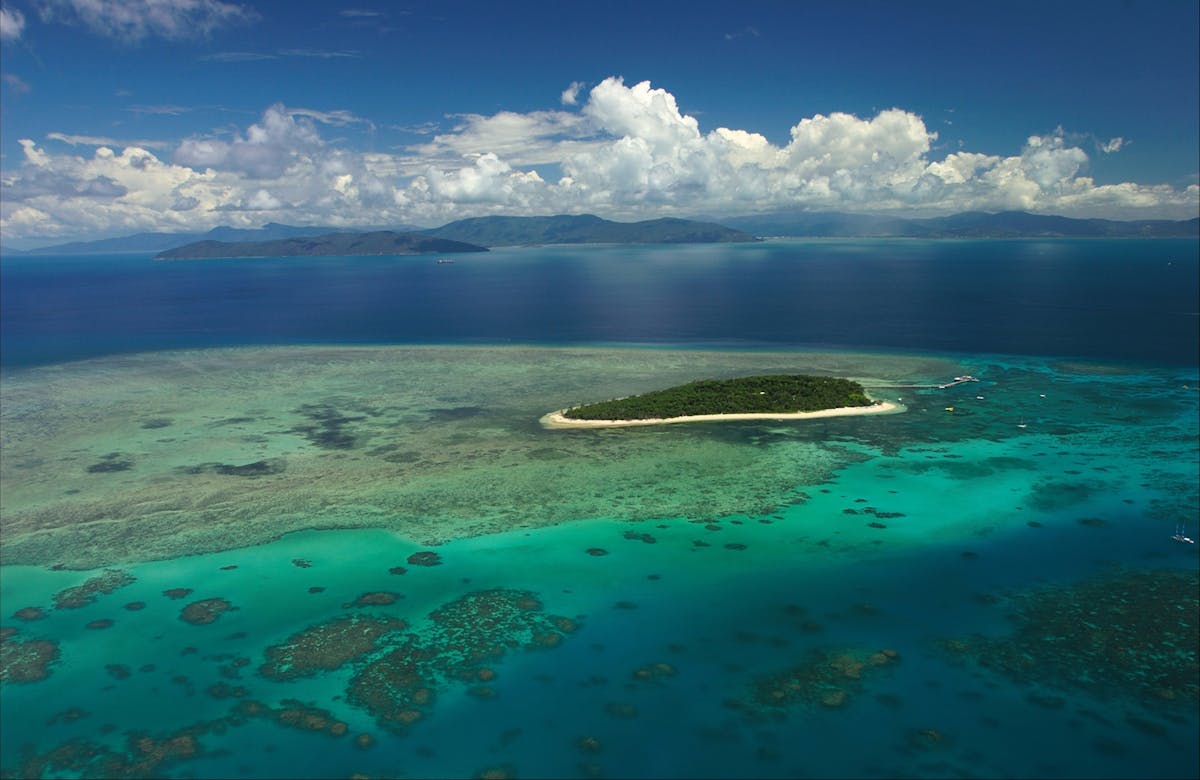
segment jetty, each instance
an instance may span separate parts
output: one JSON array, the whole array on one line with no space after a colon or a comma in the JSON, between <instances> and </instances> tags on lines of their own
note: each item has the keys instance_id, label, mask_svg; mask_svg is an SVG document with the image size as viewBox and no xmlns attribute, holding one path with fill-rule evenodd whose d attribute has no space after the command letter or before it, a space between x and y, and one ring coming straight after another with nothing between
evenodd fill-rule
<instances>
[{"instance_id":1,"label":"jetty","mask_svg":"<svg viewBox=\"0 0 1200 780\"><path fill-rule=\"evenodd\" d=\"M975 377L969 374L956 377L950 382L938 385L938 389L945 389L969 382L975 382L980 381Z\"/></svg>"}]
</instances>

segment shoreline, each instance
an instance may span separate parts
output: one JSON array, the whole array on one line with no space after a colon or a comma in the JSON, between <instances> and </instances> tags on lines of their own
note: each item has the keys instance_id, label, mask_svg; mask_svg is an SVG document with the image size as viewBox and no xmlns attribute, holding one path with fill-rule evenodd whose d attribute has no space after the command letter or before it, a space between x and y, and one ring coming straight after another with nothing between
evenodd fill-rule
<instances>
[{"instance_id":1,"label":"shoreline","mask_svg":"<svg viewBox=\"0 0 1200 780\"><path fill-rule=\"evenodd\" d=\"M545 429L566 429L640 426L697 422L755 420L794 420L879 414L896 414L906 411L906 407L895 402L881 401L870 406L856 407L841 407L809 412L779 413L732 413L682 416L669 418L628 419L624 420L577 420L565 417L564 410L558 410L542 416L539 421Z\"/></svg>"}]
</instances>

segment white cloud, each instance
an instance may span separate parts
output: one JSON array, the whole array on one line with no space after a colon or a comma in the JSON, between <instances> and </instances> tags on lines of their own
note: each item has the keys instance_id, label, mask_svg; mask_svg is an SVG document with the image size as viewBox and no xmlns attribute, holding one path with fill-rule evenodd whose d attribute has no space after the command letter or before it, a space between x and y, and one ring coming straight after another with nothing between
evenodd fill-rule
<instances>
[{"instance_id":1,"label":"white cloud","mask_svg":"<svg viewBox=\"0 0 1200 780\"><path fill-rule=\"evenodd\" d=\"M244 130L184 140L168 156L150 142L122 142L104 136L49 134L46 148L31 140L22 141L23 159L1 175L0 224L6 239L161 230L199 230L222 224L257 226L267 221L344 226L397 223L438 224L470 215L590 212L617 219L642 219L664 215L739 214L782 209L830 209L863 212L947 213L966 210L1017 210L1116 218L1189 218L1200 212L1200 188L1126 183L1099 185L1088 175L1090 135L1055 132L1029 136L1019 153L1006 156L968 150L934 153L935 134L918 115L895 107L865 118L838 112L798 119L783 146L752 130L720 127L703 132L695 118L681 112L673 95L646 82L630 86L612 77L592 87L579 110L457 115L452 128L397 152L357 152L322 138L323 126L367 125L367 120L344 110L297 109L274 104Z\"/></svg>"},{"instance_id":2,"label":"white cloud","mask_svg":"<svg viewBox=\"0 0 1200 780\"><path fill-rule=\"evenodd\" d=\"M560 102L564 105L572 106L577 105L579 92L586 85L582 82L574 81L560 94Z\"/></svg>"},{"instance_id":3,"label":"white cloud","mask_svg":"<svg viewBox=\"0 0 1200 780\"><path fill-rule=\"evenodd\" d=\"M51 132L45 137L50 140L56 140L74 146L139 146L147 148L167 148L169 144L161 141L145 140L123 141L115 139L109 137L67 134L56 132Z\"/></svg>"},{"instance_id":4,"label":"white cloud","mask_svg":"<svg viewBox=\"0 0 1200 780\"><path fill-rule=\"evenodd\" d=\"M311 121L299 120L282 105L275 105L267 110L258 124L251 125L243 136L227 141L215 139L187 139L177 149L174 156L176 162L191 166L238 172L254 179L271 179L281 177L291 165L306 161L323 147L323 143Z\"/></svg>"},{"instance_id":5,"label":"white cloud","mask_svg":"<svg viewBox=\"0 0 1200 780\"><path fill-rule=\"evenodd\" d=\"M1105 143L1100 144L1100 150L1107 154L1119 151L1127 142L1123 137L1116 137Z\"/></svg>"},{"instance_id":6,"label":"white cloud","mask_svg":"<svg viewBox=\"0 0 1200 780\"><path fill-rule=\"evenodd\" d=\"M462 162L482 154L493 153L515 165L531 165L560 161L564 156L584 148L595 131L589 122L578 114L560 111L537 111L525 114L502 111L492 116L473 114L455 116L456 124L450 131L436 135L427 143L407 148L420 162L418 169L422 169L431 161L454 169L468 162Z\"/></svg>"},{"instance_id":7,"label":"white cloud","mask_svg":"<svg viewBox=\"0 0 1200 780\"><path fill-rule=\"evenodd\" d=\"M81 24L95 33L129 43L134 43L153 37L180 39L205 36L224 26L254 22L260 17L252 8L219 0L42 0L41 14L44 21L61 21L73 24Z\"/></svg>"},{"instance_id":8,"label":"white cloud","mask_svg":"<svg viewBox=\"0 0 1200 780\"><path fill-rule=\"evenodd\" d=\"M0 41L15 41L21 38L25 25L25 18L21 11L5 7L0 7Z\"/></svg>"}]
</instances>

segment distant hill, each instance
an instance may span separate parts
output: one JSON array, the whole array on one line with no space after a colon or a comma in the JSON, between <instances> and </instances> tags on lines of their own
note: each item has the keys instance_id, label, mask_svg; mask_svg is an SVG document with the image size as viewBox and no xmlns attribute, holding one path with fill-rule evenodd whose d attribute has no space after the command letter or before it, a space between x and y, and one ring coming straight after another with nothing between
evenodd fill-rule
<instances>
[{"instance_id":1,"label":"distant hill","mask_svg":"<svg viewBox=\"0 0 1200 780\"><path fill-rule=\"evenodd\" d=\"M1080 219L1015 211L997 213L965 212L943 217L917 219L834 212L783 212L723 219L722 223L762 236L821 237L997 238L1043 237L1200 237L1200 219L1181 221L1157 220L1119 221L1099 219Z\"/></svg>"},{"instance_id":2,"label":"distant hill","mask_svg":"<svg viewBox=\"0 0 1200 780\"><path fill-rule=\"evenodd\" d=\"M390 231L377 231L366 233L333 233L321 236L287 238L273 241L229 242L205 240L166 250L156 255L156 259L194 259L268 257L397 255L439 253L487 252L485 247L462 242L437 238L415 233L398 233Z\"/></svg>"},{"instance_id":3,"label":"distant hill","mask_svg":"<svg viewBox=\"0 0 1200 780\"><path fill-rule=\"evenodd\" d=\"M547 244L623 243L696 243L743 242L757 240L751 234L714 223L668 218L629 223L614 222L591 215L560 215L543 217L497 216L465 219L423 232L427 235L489 246L505 246Z\"/></svg>"},{"instance_id":4,"label":"distant hill","mask_svg":"<svg viewBox=\"0 0 1200 780\"><path fill-rule=\"evenodd\" d=\"M720 223L702 220L660 219L629 223L612 222L592 215L568 215L537 217L486 217L461 220L433 229L404 226L385 228L359 228L353 231L335 227L294 226L271 222L259 229L242 229L223 226L201 233L142 233L116 238L61 244L23 252L12 250L11 254L27 255L123 253L156 253L202 241L237 242L266 242L290 238L322 236L343 232L380 232L415 233L484 246L502 246L543 244L624 243L699 243L754 240L758 236L822 237L1003 238L1032 237L1200 237L1200 218L1183 221L1155 220L1125 221L1071 218L1014 211L1001 213L965 212L943 217L917 219L853 213L789 211L720 219Z\"/></svg>"},{"instance_id":5,"label":"distant hill","mask_svg":"<svg viewBox=\"0 0 1200 780\"><path fill-rule=\"evenodd\" d=\"M89 254L135 252L160 252L204 240L230 242L263 242L295 237L317 236L340 232L353 232L346 229L326 226L296 226L277 223L267 223L263 228L247 229L220 226L205 232L174 233L154 232L139 233L134 235L84 242L75 242L40 248L20 253L31 255L66 254ZM417 229L411 225L391 228L401 232L409 232Z\"/></svg>"}]
</instances>

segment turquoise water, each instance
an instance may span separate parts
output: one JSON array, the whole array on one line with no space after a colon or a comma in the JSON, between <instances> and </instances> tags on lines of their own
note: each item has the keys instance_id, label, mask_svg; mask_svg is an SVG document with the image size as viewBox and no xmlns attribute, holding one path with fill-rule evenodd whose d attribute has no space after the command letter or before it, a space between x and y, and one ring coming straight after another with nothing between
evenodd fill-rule
<instances>
[{"instance_id":1,"label":"turquoise water","mask_svg":"<svg viewBox=\"0 0 1200 780\"><path fill-rule=\"evenodd\" d=\"M1197 773L1198 584L1196 547L1171 541L1179 524L1197 536L1200 380L1195 364L977 352L578 347L233 347L145 352L10 368L3 376L0 621L4 634L0 763L6 776L329 777L1194 777ZM542 430L537 417L564 404L695 379L790 370L858 377L876 397L902 401L908 411L888 416L590 431ZM968 371L981 381L941 390L934 386Z\"/></svg>"}]
</instances>

